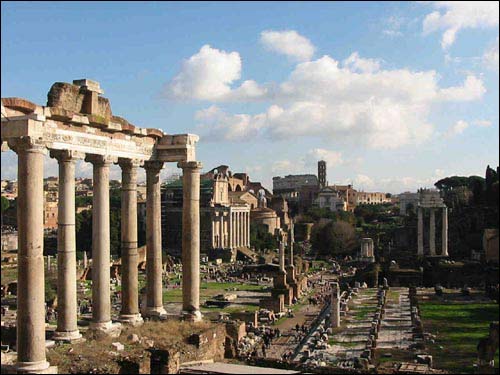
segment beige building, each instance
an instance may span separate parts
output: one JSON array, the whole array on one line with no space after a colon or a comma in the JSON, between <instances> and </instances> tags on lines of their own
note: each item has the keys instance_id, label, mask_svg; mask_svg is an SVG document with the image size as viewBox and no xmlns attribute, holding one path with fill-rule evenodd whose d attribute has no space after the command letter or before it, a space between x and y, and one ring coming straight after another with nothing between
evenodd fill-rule
<instances>
[{"instance_id":1,"label":"beige building","mask_svg":"<svg viewBox=\"0 0 500 375\"><path fill-rule=\"evenodd\" d=\"M341 197L339 192L332 186L326 186L318 192L318 197L314 203L320 208L326 208L333 212L342 211L347 211L347 202Z\"/></svg>"},{"instance_id":2,"label":"beige building","mask_svg":"<svg viewBox=\"0 0 500 375\"><path fill-rule=\"evenodd\" d=\"M346 211L348 211L353 212L357 204L357 192L350 184L348 185L332 185L331 187L339 193L339 197L343 199L346 203Z\"/></svg>"},{"instance_id":3,"label":"beige building","mask_svg":"<svg viewBox=\"0 0 500 375\"><path fill-rule=\"evenodd\" d=\"M369 205L382 204L391 203L391 198L386 194L388 193L376 192L370 192L358 191L356 194L356 201L357 205L367 204Z\"/></svg>"}]
</instances>

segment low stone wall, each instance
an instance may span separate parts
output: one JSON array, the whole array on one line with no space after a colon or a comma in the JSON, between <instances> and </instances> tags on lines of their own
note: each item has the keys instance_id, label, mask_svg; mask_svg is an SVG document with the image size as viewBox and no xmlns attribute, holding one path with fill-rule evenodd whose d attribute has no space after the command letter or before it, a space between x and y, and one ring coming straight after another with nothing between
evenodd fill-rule
<instances>
[{"instance_id":1,"label":"low stone wall","mask_svg":"<svg viewBox=\"0 0 500 375\"><path fill-rule=\"evenodd\" d=\"M258 320L258 315L257 311L253 311L255 312L233 312L230 314L231 318L232 319L241 321L245 323L252 323L253 326L257 326Z\"/></svg>"},{"instance_id":2,"label":"low stone wall","mask_svg":"<svg viewBox=\"0 0 500 375\"><path fill-rule=\"evenodd\" d=\"M259 306L261 309L265 309L273 311L276 313L279 313L284 311L285 297L283 294L280 294L274 297L267 297L260 300Z\"/></svg>"}]
</instances>

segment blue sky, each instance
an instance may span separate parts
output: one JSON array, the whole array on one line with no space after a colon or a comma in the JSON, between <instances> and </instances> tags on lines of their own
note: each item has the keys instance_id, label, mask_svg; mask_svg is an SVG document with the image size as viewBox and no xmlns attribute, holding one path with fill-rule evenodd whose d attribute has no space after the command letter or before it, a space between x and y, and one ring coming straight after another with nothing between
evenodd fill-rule
<instances>
[{"instance_id":1,"label":"blue sky","mask_svg":"<svg viewBox=\"0 0 500 375\"><path fill-rule=\"evenodd\" d=\"M198 158L207 170L221 164L228 164L233 171L248 171L252 180L261 180L271 188L271 176L295 173L316 173L316 160L327 159L329 184L351 182L360 190L398 192L431 185L442 176L483 174L487 163L495 167L499 162L498 3L357 3L353 2L231 3L35 2L1 2L1 97L22 97L41 105L46 104L46 95L53 82L85 78L98 80L111 102L113 112L139 126L159 128L168 133L195 133L200 135ZM2 152L2 178L15 178L17 168L15 154ZM45 175L56 175L56 163L47 158ZM92 171L87 164L78 169L84 176ZM165 174L178 172L173 164L166 167ZM114 176L119 177L119 167L113 167Z\"/></svg>"}]
</instances>

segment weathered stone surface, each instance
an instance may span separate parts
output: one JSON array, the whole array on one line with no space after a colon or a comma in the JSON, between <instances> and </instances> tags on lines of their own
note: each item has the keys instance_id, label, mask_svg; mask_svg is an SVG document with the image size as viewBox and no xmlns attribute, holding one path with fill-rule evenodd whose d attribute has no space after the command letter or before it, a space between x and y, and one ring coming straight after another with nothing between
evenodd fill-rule
<instances>
[{"instance_id":1,"label":"weathered stone surface","mask_svg":"<svg viewBox=\"0 0 500 375\"><path fill-rule=\"evenodd\" d=\"M11 98L3 98L2 97L1 102L3 106L18 110L26 114L34 112L37 106L33 103L27 100L21 98L13 97Z\"/></svg>"}]
</instances>

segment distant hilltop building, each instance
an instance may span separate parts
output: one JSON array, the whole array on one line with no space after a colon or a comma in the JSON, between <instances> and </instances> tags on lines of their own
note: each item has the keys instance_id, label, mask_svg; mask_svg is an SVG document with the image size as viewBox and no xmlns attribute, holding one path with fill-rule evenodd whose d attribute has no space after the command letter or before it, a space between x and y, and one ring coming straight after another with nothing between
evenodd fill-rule
<instances>
[{"instance_id":1,"label":"distant hilltop building","mask_svg":"<svg viewBox=\"0 0 500 375\"><path fill-rule=\"evenodd\" d=\"M356 201L357 205L368 204L368 205L381 204L391 203L391 197L389 194L381 192L367 192L360 191L356 192Z\"/></svg>"}]
</instances>

